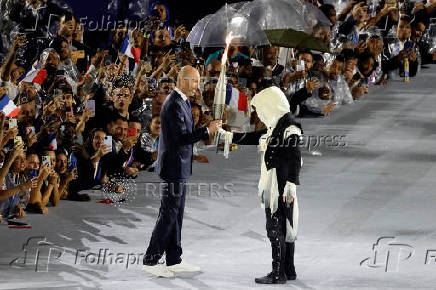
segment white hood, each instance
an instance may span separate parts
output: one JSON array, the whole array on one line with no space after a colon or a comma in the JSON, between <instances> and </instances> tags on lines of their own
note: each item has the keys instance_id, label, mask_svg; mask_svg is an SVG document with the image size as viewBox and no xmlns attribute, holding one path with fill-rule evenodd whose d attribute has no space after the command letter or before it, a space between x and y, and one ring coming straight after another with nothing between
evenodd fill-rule
<instances>
[{"instance_id":1,"label":"white hood","mask_svg":"<svg viewBox=\"0 0 436 290\"><path fill-rule=\"evenodd\" d=\"M263 90L254 96L251 101L251 105L254 106L258 116L261 121L269 128L275 127L279 119L285 114L290 112L290 108L289 103L285 95L280 88L274 86Z\"/></svg>"}]
</instances>

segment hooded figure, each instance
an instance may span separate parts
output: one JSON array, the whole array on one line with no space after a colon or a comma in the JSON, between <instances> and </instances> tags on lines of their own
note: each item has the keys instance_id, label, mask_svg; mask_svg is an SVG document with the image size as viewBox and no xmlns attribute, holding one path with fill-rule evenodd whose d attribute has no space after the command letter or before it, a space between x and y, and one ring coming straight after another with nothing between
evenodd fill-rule
<instances>
[{"instance_id":1,"label":"hooded figure","mask_svg":"<svg viewBox=\"0 0 436 290\"><path fill-rule=\"evenodd\" d=\"M299 174L302 163L299 141L302 133L301 125L295 121L290 111L290 106L284 93L278 87L270 87L255 95L250 103L255 109L260 120L268 127L264 130L250 133L233 133L220 130L225 139L230 142L243 145L259 145L261 156L261 173L258 187L262 202L262 206L265 210L267 223L266 222L267 235L270 240L272 249L272 272L264 277L255 279L256 283L265 284L282 284L289 280L296 279L294 263L294 242L296 238L298 226L298 203L296 193L296 185L299 185Z\"/></svg>"}]
</instances>

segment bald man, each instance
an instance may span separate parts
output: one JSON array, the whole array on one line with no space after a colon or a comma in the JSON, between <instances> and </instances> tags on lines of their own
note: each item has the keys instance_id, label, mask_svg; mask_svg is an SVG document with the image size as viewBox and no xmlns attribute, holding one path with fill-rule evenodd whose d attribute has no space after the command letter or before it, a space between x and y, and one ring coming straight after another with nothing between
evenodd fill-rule
<instances>
[{"instance_id":1,"label":"bald man","mask_svg":"<svg viewBox=\"0 0 436 290\"><path fill-rule=\"evenodd\" d=\"M200 76L198 71L190 66L184 66L178 76L176 87L166 99L160 112L161 124L161 130L159 138L158 155L156 170L163 182L161 188L161 204L158 218L143 262L144 270L156 276L165 277L173 277L175 272L193 272L200 271L199 267L192 265L181 259L182 252L181 241L181 230L185 203L186 181L192 174L193 144L201 140L208 140L210 135L218 131L221 126L221 120L212 121L209 126L195 130L189 99L198 87ZM157 262L166 252L166 266Z\"/></svg>"}]
</instances>

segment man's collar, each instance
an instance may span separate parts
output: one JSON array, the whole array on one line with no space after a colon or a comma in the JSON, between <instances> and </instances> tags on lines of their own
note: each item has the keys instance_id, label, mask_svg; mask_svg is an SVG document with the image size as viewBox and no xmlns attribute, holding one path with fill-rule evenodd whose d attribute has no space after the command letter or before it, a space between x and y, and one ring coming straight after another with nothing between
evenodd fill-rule
<instances>
[{"instance_id":1,"label":"man's collar","mask_svg":"<svg viewBox=\"0 0 436 290\"><path fill-rule=\"evenodd\" d=\"M179 88L175 87L174 90L181 96L184 101L186 101L188 98L187 97Z\"/></svg>"}]
</instances>

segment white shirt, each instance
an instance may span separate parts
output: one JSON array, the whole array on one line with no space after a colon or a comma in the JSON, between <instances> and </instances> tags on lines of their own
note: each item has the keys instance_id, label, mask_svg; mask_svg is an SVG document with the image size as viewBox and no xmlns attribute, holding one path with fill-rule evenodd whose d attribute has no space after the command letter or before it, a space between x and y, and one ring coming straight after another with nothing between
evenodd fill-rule
<instances>
[{"instance_id":1,"label":"white shirt","mask_svg":"<svg viewBox=\"0 0 436 290\"><path fill-rule=\"evenodd\" d=\"M187 96L178 88L176 86L174 89L182 98L185 102L188 100Z\"/></svg>"}]
</instances>

